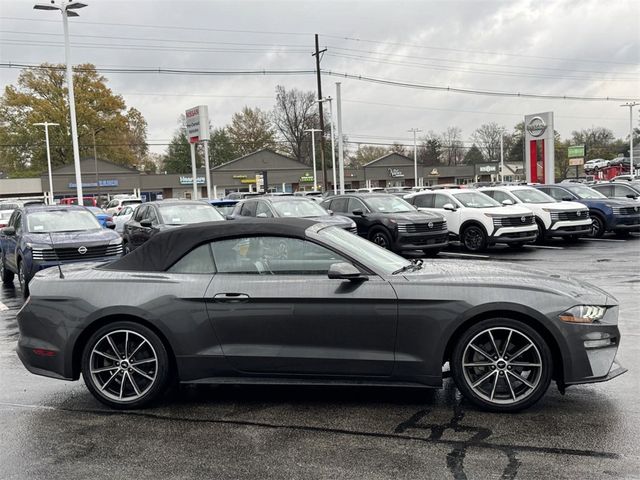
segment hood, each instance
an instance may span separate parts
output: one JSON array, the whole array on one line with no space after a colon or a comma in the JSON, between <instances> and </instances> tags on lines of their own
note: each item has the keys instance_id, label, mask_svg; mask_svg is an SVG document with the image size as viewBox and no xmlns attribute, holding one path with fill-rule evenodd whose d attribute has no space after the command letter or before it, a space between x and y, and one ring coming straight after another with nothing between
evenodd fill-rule
<instances>
[{"instance_id":1,"label":"hood","mask_svg":"<svg viewBox=\"0 0 640 480\"><path fill-rule=\"evenodd\" d=\"M512 216L531 215L531 210L523 206L517 205L505 205L501 207L485 208L481 208L473 209L481 212L491 214L497 216Z\"/></svg>"},{"instance_id":2,"label":"hood","mask_svg":"<svg viewBox=\"0 0 640 480\"><path fill-rule=\"evenodd\" d=\"M328 225L333 225L340 226L345 228L355 226L355 222L347 217L339 215L320 215L322 216L308 217L312 219Z\"/></svg>"},{"instance_id":3,"label":"hood","mask_svg":"<svg viewBox=\"0 0 640 480\"><path fill-rule=\"evenodd\" d=\"M432 284L435 280L440 284L472 286L477 288L490 289L498 287L551 293L575 299L576 304L590 302L612 305L617 303L614 297L599 288L571 277L567 277L536 269L524 268L521 264L503 263L494 263L488 264L483 261L432 260L424 261L422 269L414 272L403 273L403 279L412 282L423 282Z\"/></svg>"},{"instance_id":4,"label":"hood","mask_svg":"<svg viewBox=\"0 0 640 480\"><path fill-rule=\"evenodd\" d=\"M114 231L109 229L100 228L98 229L81 231L67 232L35 233L31 232L24 235L23 240L27 242L50 245L52 243L57 247L83 245L87 246L96 245L111 241L120 238L120 235Z\"/></svg>"},{"instance_id":5,"label":"hood","mask_svg":"<svg viewBox=\"0 0 640 480\"><path fill-rule=\"evenodd\" d=\"M564 201L562 202L557 202L541 203L531 204L537 207L549 210L560 212L578 210L587 210L584 204L578 202L568 201Z\"/></svg>"},{"instance_id":6,"label":"hood","mask_svg":"<svg viewBox=\"0 0 640 480\"><path fill-rule=\"evenodd\" d=\"M580 199L579 202L587 204L596 204L605 205L611 207L633 207L637 206L637 202L632 199L601 198L598 199Z\"/></svg>"},{"instance_id":7,"label":"hood","mask_svg":"<svg viewBox=\"0 0 640 480\"><path fill-rule=\"evenodd\" d=\"M444 217L437 213L429 211L417 211L400 212L396 213L391 213L373 212L374 214L379 215L386 217L395 219L399 221L414 222L439 221L444 220Z\"/></svg>"}]
</instances>

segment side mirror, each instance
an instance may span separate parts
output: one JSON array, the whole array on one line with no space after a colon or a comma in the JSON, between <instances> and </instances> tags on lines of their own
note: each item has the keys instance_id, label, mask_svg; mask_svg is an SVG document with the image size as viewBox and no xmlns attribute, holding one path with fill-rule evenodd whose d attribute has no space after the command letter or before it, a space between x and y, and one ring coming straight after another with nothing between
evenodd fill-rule
<instances>
[{"instance_id":1,"label":"side mirror","mask_svg":"<svg viewBox=\"0 0 640 480\"><path fill-rule=\"evenodd\" d=\"M5 227L2 229L2 233L7 236L14 236L16 232L14 227Z\"/></svg>"},{"instance_id":2,"label":"side mirror","mask_svg":"<svg viewBox=\"0 0 640 480\"><path fill-rule=\"evenodd\" d=\"M363 216L364 214L363 210L359 209L357 209L352 211L352 214L358 216Z\"/></svg>"},{"instance_id":3,"label":"side mirror","mask_svg":"<svg viewBox=\"0 0 640 480\"><path fill-rule=\"evenodd\" d=\"M327 209L327 212L330 214L328 215L332 215L334 214L333 210Z\"/></svg>"},{"instance_id":4,"label":"side mirror","mask_svg":"<svg viewBox=\"0 0 640 480\"><path fill-rule=\"evenodd\" d=\"M114 222L110 221L106 221L105 223L105 227L108 229L112 229L112 230L116 228L116 224Z\"/></svg>"},{"instance_id":5,"label":"side mirror","mask_svg":"<svg viewBox=\"0 0 640 480\"><path fill-rule=\"evenodd\" d=\"M627 194L626 196L627 198L636 199L638 198L638 195L632 194Z\"/></svg>"},{"instance_id":6,"label":"side mirror","mask_svg":"<svg viewBox=\"0 0 640 480\"><path fill-rule=\"evenodd\" d=\"M443 209L450 211L456 211L456 207L451 203L447 203L443 205Z\"/></svg>"},{"instance_id":7,"label":"side mirror","mask_svg":"<svg viewBox=\"0 0 640 480\"><path fill-rule=\"evenodd\" d=\"M256 218L267 218L267 214L263 212L262 212L258 214L257 213Z\"/></svg>"},{"instance_id":8,"label":"side mirror","mask_svg":"<svg viewBox=\"0 0 640 480\"><path fill-rule=\"evenodd\" d=\"M145 219L140 222L141 227L147 228L151 228L152 227L152 223L151 220L147 219Z\"/></svg>"},{"instance_id":9,"label":"side mirror","mask_svg":"<svg viewBox=\"0 0 640 480\"><path fill-rule=\"evenodd\" d=\"M564 197L562 197L562 201L573 201L573 198L568 196Z\"/></svg>"},{"instance_id":10,"label":"side mirror","mask_svg":"<svg viewBox=\"0 0 640 480\"><path fill-rule=\"evenodd\" d=\"M355 266L349 263L343 262L335 263L330 266L328 272L328 279L338 279L354 281L364 281L369 280L367 276L362 274Z\"/></svg>"},{"instance_id":11,"label":"side mirror","mask_svg":"<svg viewBox=\"0 0 640 480\"><path fill-rule=\"evenodd\" d=\"M225 215L225 219L228 220L233 220L236 218L232 215Z\"/></svg>"},{"instance_id":12,"label":"side mirror","mask_svg":"<svg viewBox=\"0 0 640 480\"><path fill-rule=\"evenodd\" d=\"M512 205L514 204L513 200L509 199L506 199L501 202L503 206L507 206Z\"/></svg>"}]
</instances>

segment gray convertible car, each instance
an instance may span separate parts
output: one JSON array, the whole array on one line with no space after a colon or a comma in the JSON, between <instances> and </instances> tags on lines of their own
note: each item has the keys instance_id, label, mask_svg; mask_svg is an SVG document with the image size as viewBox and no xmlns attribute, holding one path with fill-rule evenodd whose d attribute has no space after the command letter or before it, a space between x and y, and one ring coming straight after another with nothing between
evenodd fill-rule
<instances>
[{"instance_id":1,"label":"gray convertible car","mask_svg":"<svg viewBox=\"0 0 640 480\"><path fill-rule=\"evenodd\" d=\"M130 254L107 265L79 264L40 271L32 281L30 298L18 315L20 334L17 353L31 373L74 381L81 375L95 398L115 408L138 408L158 398L174 380L187 383L226 383L376 385L411 387L441 387L444 366L448 361L455 382L466 398L482 408L498 411L517 411L538 401L554 378L562 392L569 385L610 380L626 371L614 362L621 337L617 325L618 305L614 298L593 286L542 272L457 261L409 261L340 228L303 219L270 219L251 222L225 222L198 224L160 233Z\"/></svg>"}]
</instances>

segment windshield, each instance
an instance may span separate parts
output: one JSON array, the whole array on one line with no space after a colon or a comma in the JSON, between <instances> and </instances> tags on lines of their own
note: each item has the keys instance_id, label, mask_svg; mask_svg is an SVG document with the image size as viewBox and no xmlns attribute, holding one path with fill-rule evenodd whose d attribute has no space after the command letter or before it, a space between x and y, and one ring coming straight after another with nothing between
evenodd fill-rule
<instances>
[{"instance_id":1,"label":"windshield","mask_svg":"<svg viewBox=\"0 0 640 480\"><path fill-rule=\"evenodd\" d=\"M483 208L500 207L501 204L489 196L479 192L450 192L464 207L471 208Z\"/></svg>"},{"instance_id":2,"label":"windshield","mask_svg":"<svg viewBox=\"0 0 640 480\"><path fill-rule=\"evenodd\" d=\"M565 188L576 195L581 199L603 199L608 197L595 190L585 186L581 185L572 185Z\"/></svg>"},{"instance_id":3,"label":"windshield","mask_svg":"<svg viewBox=\"0 0 640 480\"><path fill-rule=\"evenodd\" d=\"M164 223L170 225L179 225L224 220L221 214L212 206L205 204L189 204L179 205L176 204L172 205L162 205L158 207Z\"/></svg>"},{"instance_id":4,"label":"windshield","mask_svg":"<svg viewBox=\"0 0 640 480\"><path fill-rule=\"evenodd\" d=\"M412 264L408 260L365 239L354 234L352 234L341 228L333 226L327 228L321 224L317 224L307 229L308 236L312 237L317 236L322 241L334 246L340 251L368 266L372 265L381 270L386 274L390 274Z\"/></svg>"},{"instance_id":5,"label":"windshield","mask_svg":"<svg viewBox=\"0 0 640 480\"><path fill-rule=\"evenodd\" d=\"M27 230L32 233L66 232L73 231L79 231L95 229L101 229L101 226L96 218L91 212L84 210L77 210L57 210L32 212L27 214Z\"/></svg>"},{"instance_id":6,"label":"windshield","mask_svg":"<svg viewBox=\"0 0 640 480\"><path fill-rule=\"evenodd\" d=\"M521 202L526 203L556 203L556 200L552 197L537 189L529 188L531 189L524 189L512 190L511 193L518 198Z\"/></svg>"},{"instance_id":7,"label":"windshield","mask_svg":"<svg viewBox=\"0 0 640 480\"><path fill-rule=\"evenodd\" d=\"M415 211L414 207L402 199L396 196L389 195L389 196L372 197L364 199L369 208L374 212L383 213L397 213Z\"/></svg>"},{"instance_id":8,"label":"windshield","mask_svg":"<svg viewBox=\"0 0 640 480\"><path fill-rule=\"evenodd\" d=\"M328 212L316 202L312 200L293 200L289 201L278 201L271 203L279 217L315 217L328 215Z\"/></svg>"}]
</instances>

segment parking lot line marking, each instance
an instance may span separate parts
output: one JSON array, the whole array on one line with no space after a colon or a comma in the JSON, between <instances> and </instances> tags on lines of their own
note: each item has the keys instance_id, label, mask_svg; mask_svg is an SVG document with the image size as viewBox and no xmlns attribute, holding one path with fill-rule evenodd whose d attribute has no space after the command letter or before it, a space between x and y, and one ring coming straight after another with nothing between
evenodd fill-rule
<instances>
[{"instance_id":1,"label":"parking lot line marking","mask_svg":"<svg viewBox=\"0 0 640 480\"><path fill-rule=\"evenodd\" d=\"M563 250L566 248L562 247L555 246L535 245L524 245L524 247L530 248L543 249L559 250Z\"/></svg>"},{"instance_id":2,"label":"parking lot line marking","mask_svg":"<svg viewBox=\"0 0 640 480\"><path fill-rule=\"evenodd\" d=\"M614 239L596 238L583 238L583 240L592 241L614 242L626 242L626 240L620 239Z\"/></svg>"},{"instance_id":3,"label":"parking lot line marking","mask_svg":"<svg viewBox=\"0 0 640 480\"><path fill-rule=\"evenodd\" d=\"M453 256L466 257L475 258L486 259L490 259L491 257L487 255L469 254L464 253L448 252L439 252L438 256Z\"/></svg>"},{"instance_id":4,"label":"parking lot line marking","mask_svg":"<svg viewBox=\"0 0 640 480\"><path fill-rule=\"evenodd\" d=\"M4 311L9 310L9 306L8 308L4 303L0 302L0 311Z\"/></svg>"}]
</instances>

